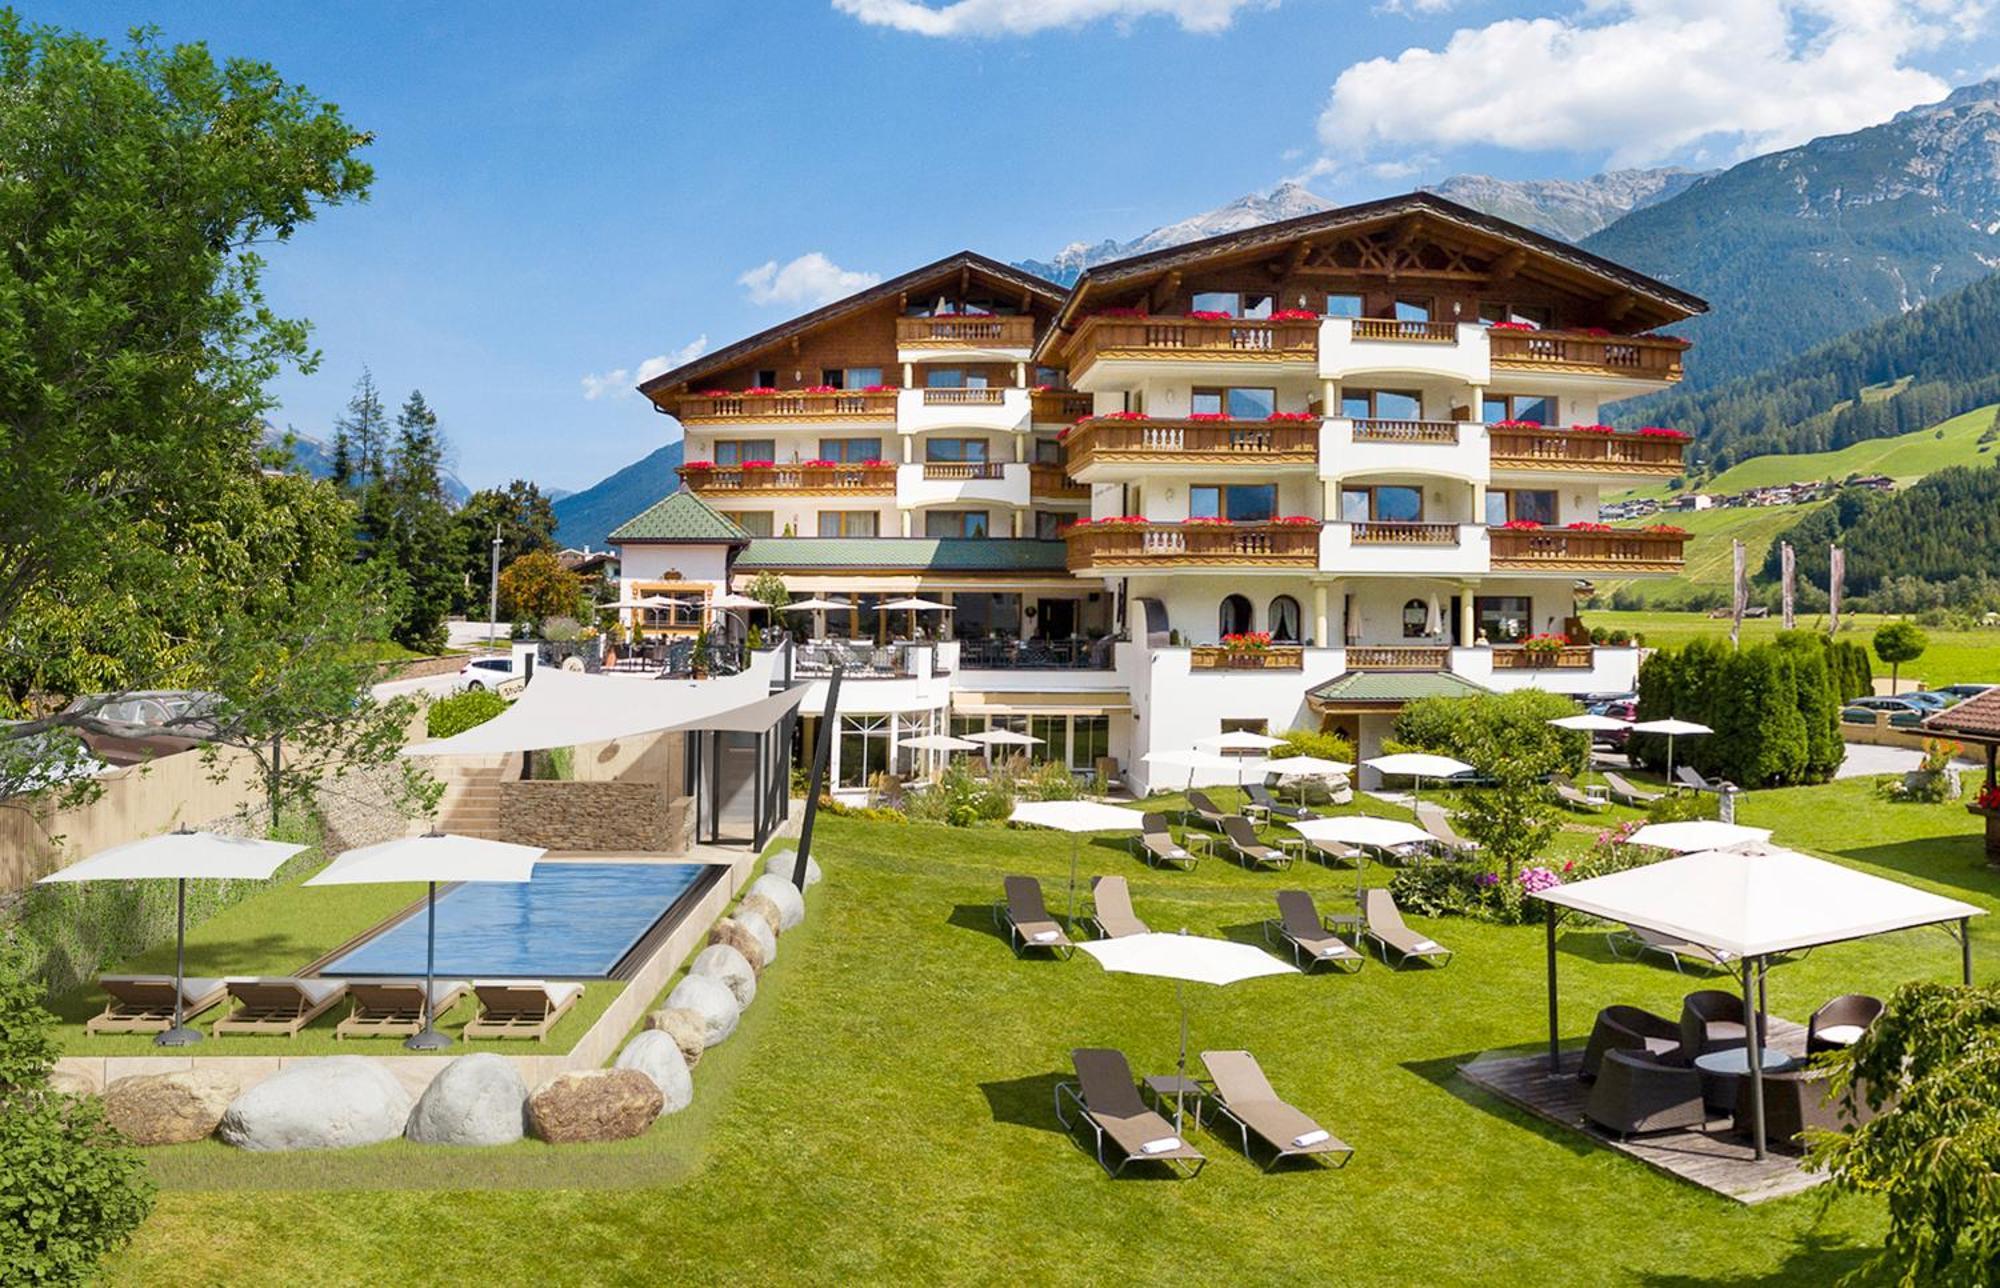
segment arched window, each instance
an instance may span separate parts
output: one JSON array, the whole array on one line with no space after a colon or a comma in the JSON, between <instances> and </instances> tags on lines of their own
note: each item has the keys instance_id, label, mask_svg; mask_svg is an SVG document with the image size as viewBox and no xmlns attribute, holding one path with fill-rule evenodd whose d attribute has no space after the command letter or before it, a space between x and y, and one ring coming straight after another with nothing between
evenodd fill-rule
<instances>
[{"instance_id":1,"label":"arched window","mask_svg":"<svg viewBox=\"0 0 2000 1288\"><path fill-rule=\"evenodd\" d=\"M1243 634L1252 630L1252 606L1247 598L1239 594L1232 594L1221 600L1218 617L1219 635Z\"/></svg>"},{"instance_id":2,"label":"arched window","mask_svg":"<svg viewBox=\"0 0 2000 1288\"><path fill-rule=\"evenodd\" d=\"M1296 644L1301 641L1301 610L1298 601L1289 595L1280 595L1269 603L1267 618L1269 629L1275 643Z\"/></svg>"},{"instance_id":3,"label":"arched window","mask_svg":"<svg viewBox=\"0 0 2000 1288\"><path fill-rule=\"evenodd\" d=\"M1412 599L1406 602L1402 612L1403 636L1407 639L1415 639L1427 637L1427 628L1428 610L1424 600Z\"/></svg>"}]
</instances>

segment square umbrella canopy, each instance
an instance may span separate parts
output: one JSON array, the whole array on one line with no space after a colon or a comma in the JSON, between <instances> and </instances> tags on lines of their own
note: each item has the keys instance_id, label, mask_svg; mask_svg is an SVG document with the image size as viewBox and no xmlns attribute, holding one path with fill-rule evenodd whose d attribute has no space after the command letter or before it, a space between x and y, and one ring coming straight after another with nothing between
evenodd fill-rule
<instances>
[{"instance_id":1,"label":"square umbrella canopy","mask_svg":"<svg viewBox=\"0 0 2000 1288\"><path fill-rule=\"evenodd\" d=\"M1771 829L1757 828L1714 820L1688 820L1681 822L1650 824L1637 829L1627 840L1627 844L1686 853L1733 848L1749 843L1769 842Z\"/></svg>"},{"instance_id":2,"label":"square umbrella canopy","mask_svg":"<svg viewBox=\"0 0 2000 1288\"><path fill-rule=\"evenodd\" d=\"M1634 732L1663 734L1669 739L1667 775L1670 781L1673 777L1674 741L1677 736L1691 736L1712 733L1712 728L1698 723L1671 718L1636 723L1631 726Z\"/></svg>"},{"instance_id":3,"label":"square umbrella canopy","mask_svg":"<svg viewBox=\"0 0 2000 1288\"><path fill-rule=\"evenodd\" d=\"M1043 740L1033 736L1006 729L990 729L966 734L966 740L988 746L1002 745L1009 746L1026 746L1041 745Z\"/></svg>"},{"instance_id":4,"label":"square umbrella canopy","mask_svg":"<svg viewBox=\"0 0 2000 1288\"><path fill-rule=\"evenodd\" d=\"M1421 827L1403 821L1362 815L1346 815L1327 818L1292 821L1286 825L1309 840L1331 842L1377 849L1389 849L1412 844L1428 844L1433 839ZM1362 901L1364 863L1356 861L1356 905Z\"/></svg>"},{"instance_id":5,"label":"square umbrella canopy","mask_svg":"<svg viewBox=\"0 0 2000 1288\"><path fill-rule=\"evenodd\" d=\"M1628 729L1633 727L1630 723L1612 717L1586 713L1547 720L1547 724L1568 730L1590 732L1607 732Z\"/></svg>"},{"instance_id":6,"label":"square umbrella canopy","mask_svg":"<svg viewBox=\"0 0 2000 1288\"><path fill-rule=\"evenodd\" d=\"M1413 798L1420 801L1422 780L1426 777L1447 778L1473 771L1475 767L1450 757L1426 753L1394 753L1365 760L1361 762L1385 775L1406 775L1412 777L1414 783Z\"/></svg>"},{"instance_id":7,"label":"square umbrella canopy","mask_svg":"<svg viewBox=\"0 0 2000 1288\"><path fill-rule=\"evenodd\" d=\"M1251 731L1237 730L1197 740L1196 746L1217 751L1236 750L1264 751L1285 745L1284 740Z\"/></svg>"},{"instance_id":8,"label":"square umbrella canopy","mask_svg":"<svg viewBox=\"0 0 2000 1288\"><path fill-rule=\"evenodd\" d=\"M267 879L286 861L305 849L305 845L235 837L183 829L107 849L40 879L37 884L46 884L108 880L173 879L177 884L176 1008L173 1026L154 1037L158 1046L182 1046L201 1040L201 1033L186 1027L181 995L185 977L185 883L187 879Z\"/></svg>"},{"instance_id":9,"label":"square umbrella canopy","mask_svg":"<svg viewBox=\"0 0 2000 1288\"><path fill-rule=\"evenodd\" d=\"M1142 830L1143 816L1135 811L1091 801L1061 801L1024 802L1016 805L1010 816L1011 822L1069 832L1072 836L1068 900L1069 904L1068 919L1073 922L1077 876L1078 845L1077 836L1085 833L1108 832L1136 833Z\"/></svg>"},{"instance_id":10,"label":"square umbrella canopy","mask_svg":"<svg viewBox=\"0 0 2000 1288\"><path fill-rule=\"evenodd\" d=\"M1302 808L1306 800L1304 778L1314 776L1343 776L1351 774L1355 768L1354 764L1312 756L1300 755L1268 760L1263 763L1262 770L1267 774L1299 777L1299 803Z\"/></svg>"}]
</instances>

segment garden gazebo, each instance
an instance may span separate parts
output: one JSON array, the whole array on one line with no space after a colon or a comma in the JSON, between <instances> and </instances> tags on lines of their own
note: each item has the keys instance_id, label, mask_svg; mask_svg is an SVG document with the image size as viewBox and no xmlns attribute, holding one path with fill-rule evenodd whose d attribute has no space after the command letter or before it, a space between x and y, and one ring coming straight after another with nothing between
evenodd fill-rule
<instances>
[{"instance_id":1,"label":"garden gazebo","mask_svg":"<svg viewBox=\"0 0 2000 1288\"><path fill-rule=\"evenodd\" d=\"M1925 732L1965 743L1984 747L1986 763L1984 789L1967 808L1985 819L1985 851L1989 864L2000 865L2000 687L1995 687L1924 719L1921 726Z\"/></svg>"}]
</instances>

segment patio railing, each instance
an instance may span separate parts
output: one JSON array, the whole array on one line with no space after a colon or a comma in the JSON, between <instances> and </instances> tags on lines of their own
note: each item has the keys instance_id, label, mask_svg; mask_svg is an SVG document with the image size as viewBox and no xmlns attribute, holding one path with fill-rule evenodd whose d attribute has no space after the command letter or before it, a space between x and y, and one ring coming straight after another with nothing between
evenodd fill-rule
<instances>
[{"instance_id":1,"label":"patio railing","mask_svg":"<svg viewBox=\"0 0 2000 1288\"><path fill-rule=\"evenodd\" d=\"M1114 642L1107 638L1098 640L1015 640L973 639L961 640L959 646L960 669L1031 670L1110 670L1114 664Z\"/></svg>"}]
</instances>

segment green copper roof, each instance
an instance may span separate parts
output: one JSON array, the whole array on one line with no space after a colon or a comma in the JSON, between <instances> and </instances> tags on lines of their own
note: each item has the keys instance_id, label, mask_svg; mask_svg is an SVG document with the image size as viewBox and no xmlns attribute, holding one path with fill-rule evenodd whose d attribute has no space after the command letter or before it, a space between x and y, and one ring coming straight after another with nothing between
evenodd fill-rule
<instances>
[{"instance_id":1,"label":"green copper roof","mask_svg":"<svg viewBox=\"0 0 2000 1288\"><path fill-rule=\"evenodd\" d=\"M749 534L739 525L716 511L693 492L682 488L616 528L607 539L610 543L641 541L742 544L750 540Z\"/></svg>"},{"instance_id":2,"label":"green copper roof","mask_svg":"<svg viewBox=\"0 0 2000 1288\"><path fill-rule=\"evenodd\" d=\"M1408 702L1427 697L1466 697L1490 692L1483 687L1446 672L1404 671L1348 671L1310 690L1309 699L1328 704L1349 703L1387 704Z\"/></svg>"},{"instance_id":3,"label":"green copper roof","mask_svg":"<svg viewBox=\"0 0 2000 1288\"><path fill-rule=\"evenodd\" d=\"M739 570L874 569L943 571L1066 572L1066 553L1063 541L1005 538L943 538L853 537L843 538L777 537L753 539L733 565Z\"/></svg>"}]
</instances>

